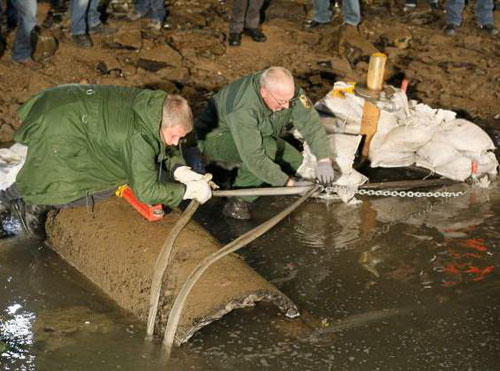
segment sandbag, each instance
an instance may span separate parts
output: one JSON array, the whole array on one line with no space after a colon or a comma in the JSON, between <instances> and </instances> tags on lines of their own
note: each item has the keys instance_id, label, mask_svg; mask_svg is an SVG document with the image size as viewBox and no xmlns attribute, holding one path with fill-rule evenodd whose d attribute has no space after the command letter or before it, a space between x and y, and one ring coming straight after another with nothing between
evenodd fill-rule
<instances>
[{"instance_id":1,"label":"sandbag","mask_svg":"<svg viewBox=\"0 0 500 371\"><path fill-rule=\"evenodd\" d=\"M466 156L460 155L448 163L434 168L435 172L447 178L459 181L464 181L471 176L472 166L472 160Z\"/></svg>"},{"instance_id":2,"label":"sandbag","mask_svg":"<svg viewBox=\"0 0 500 371\"><path fill-rule=\"evenodd\" d=\"M27 151L27 146L20 144L16 143L9 148L4 148L0 149L0 190L4 190L9 187L15 182L17 175L23 166L26 159Z\"/></svg>"},{"instance_id":3,"label":"sandbag","mask_svg":"<svg viewBox=\"0 0 500 371\"><path fill-rule=\"evenodd\" d=\"M433 139L426 144L417 151L416 165L427 168L433 170L437 167L442 166L452 161L460 155L459 153L452 145L435 140L437 139Z\"/></svg>"},{"instance_id":4,"label":"sandbag","mask_svg":"<svg viewBox=\"0 0 500 371\"><path fill-rule=\"evenodd\" d=\"M347 175L351 173L352 171L355 155L359 146L362 136L360 135L338 134L331 134L329 136L333 157L333 166L343 174Z\"/></svg>"},{"instance_id":5,"label":"sandbag","mask_svg":"<svg viewBox=\"0 0 500 371\"><path fill-rule=\"evenodd\" d=\"M378 151L371 155L371 167L403 167L410 166L415 163L416 159L415 152L404 152L382 151Z\"/></svg>"},{"instance_id":6,"label":"sandbag","mask_svg":"<svg viewBox=\"0 0 500 371\"><path fill-rule=\"evenodd\" d=\"M474 157L479 158L484 153L489 150L494 150L495 148L494 144L490 137L480 127L469 121L462 119L457 119L455 120L449 121L444 124L442 130L435 133L434 140L452 145L456 150L467 153L470 158Z\"/></svg>"}]
</instances>

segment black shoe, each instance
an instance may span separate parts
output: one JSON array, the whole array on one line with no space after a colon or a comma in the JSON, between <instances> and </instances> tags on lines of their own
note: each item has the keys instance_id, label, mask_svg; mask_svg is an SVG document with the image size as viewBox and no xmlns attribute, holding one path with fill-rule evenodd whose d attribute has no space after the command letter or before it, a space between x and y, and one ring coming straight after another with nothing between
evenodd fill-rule
<instances>
[{"instance_id":1,"label":"black shoe","mask_svg":"<svg viewBox=\"0 0 500 371\"><path fill-rule=\"evenodd\" d=\"M498 28L497 28L492 24L487 24L485 25L480 25L479 28L484 31L488 33L492 36L496 36L499 32Z\"/></svg>"},{"instance_id":2,"label":"black shoe","mask_svg":"<svg viewBox=\"0 0 500 371\"><path fill-rule=\"evenodd\" d=\"M109 35L116 33L117 29L112 27L102 24L104 23L99 23L98 25L89 28L89 34Z\"/></svg>"},{"instance_id":3,"label":"black shoe","mask_svg":"<svg viewBox=\"0 0 500 371\"><path fill-rule=\"evenodd\" d=\"M415 10L417 8L417 4L416 0L405 0L404 9L407 10Z\"/></svg>"},{"instance_id":4,"label":"black shoe","mask_svg":"<svg viewBox=\"0 0 500 371\"><path fill-rule=\"evenodd\" d=\"M439 4L439 1L435 0L430 2L430 6L432 10L441 10L441 8Z\"/></svg>"},{"instance_id":5,"label":"black shoe","mask_svg":"<svg viewBox=\"0 0 500 371\"><path fill-rule=\"evenodd\" d=\"M240 199L234 198L230 198L225 204L222 212L225 216L240 220L251 220L250 208L251 210L251 203Z\"/></svg>"},{"instance_id":6,"label":"black shoe","mask_svg":"<svg viewBox=\"0 0 500 371\"><path fill-rule=\"evenodd\" d=\"M72 35L71 38L73 42L77 47L82 48L91 48L93 45L93 43L91 39L88 35L84 34L82 35Z\"/></svg>"},{"instance_id":7,"label":"black shoe","mask_svg":"<svg viewBox=\"0 0 500 371\"><path fill-rule=\"evenodd\" d=\"M448 36L452 36L456 34L457 26L453 24L447 24L444 30L444 33L448 35Z\"/></svg>"},{"instance_id":8,"label":"black shoe","mask_svg":"<svg viewBox=\"0 0 500 371\"><path fill-rule=\"evenodd\" d=\"M314 20L310 20L305 23L304 26L305 29L311 29L322 26L325 26L330 24L330 22L317 22L317 21L313 19Z\"/></svg>"},{"instance_id":9,"label":"black shoe","mask_svg":"<svg viewBox=\"0 0 500 371\"><path fill-rule=\"evenodd\" d=\"M241 33L230 33L229 35L228 42L229 46L240 46L241 44Z\"/></svg>"},{"instance_id":10,"label":"black shoe","mask_svg":"<svg viewBox=\"0 0 500 371\"><path fill-rule=\"evenodd\" d=\"M260 42L264 42L268 39L267 38L259 29L246 28L243 32L247 35L251 37L253 41Z\"/></svg>"}]
</instances>

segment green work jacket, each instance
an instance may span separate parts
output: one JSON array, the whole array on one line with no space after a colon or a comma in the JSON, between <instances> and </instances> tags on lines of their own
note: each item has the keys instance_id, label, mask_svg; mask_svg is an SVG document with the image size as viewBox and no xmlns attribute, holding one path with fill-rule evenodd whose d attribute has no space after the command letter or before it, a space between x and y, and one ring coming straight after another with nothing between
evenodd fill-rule
<instances>
[{"instance_id":1,"label":"green work jacket","mask_svg":"<svg viewBox=\"0 0 500 371\"><path fill-rule=\"evenodd\" d=\"M176 147L166 147L160 138L160 130L163 103L166 97L166 92L121 87L77 84L46 89L31 98L17 110L23 125L15 132L14 140L28 146L27 159L16 180L24 200L30 204L53 205L65 204L92 194L125 184L129 184L139 201L151 204L162 203L169 206L179 205L185 191L184 185L176 182L163 183L159 181L158 169L161 162L166 161L167 169L172 169L174 164L183 162Z\"/></svg>"},{"instance_id":2,"label":"green work jacket","mask_svg":"<svg viewBox=\"0 0 500 371\"><path fill-rule=\"evenodd\" d=\"M314 155L319 159L328 158L332 156L330 145L326 132L320 123L319 115L301 88L297 88L289 108L280 111L274 112L268 108L259 93L261 72L241 78L222 89L213 97L212 117L207 120L211 122L204 122L201 128L197 128L197 134L202 149L204 140L207 136L231 133L242 161L253 174L266 183L276 186L284 185L288 179L288 175L283 172L278 164L266 155L263 146L263 137L269 136L277 138L284 134L287 124L292 123L301 134L309 145Z\"/></svg>"}]
</instances>

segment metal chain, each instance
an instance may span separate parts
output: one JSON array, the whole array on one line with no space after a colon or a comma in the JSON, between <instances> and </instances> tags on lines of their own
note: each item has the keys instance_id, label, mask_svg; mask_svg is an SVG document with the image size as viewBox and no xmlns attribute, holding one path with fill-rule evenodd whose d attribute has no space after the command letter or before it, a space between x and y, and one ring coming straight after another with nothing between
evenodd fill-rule
<instances>
[{"instance_id":1,"label":"metal chain","mask_svg":"<svg viewBox=\"0 0 500 371\"><path fill-rule=\"evenodd\" d=\"M356 187L352 187L336 185L337 186L329 186L320 188L320 191L329 194L337 193L338 194L355 194L371 196L396 197L421 198L426 197L443 198L458 197L463 196L466 192L461 191L455 192L440 191L430 192L399 191L379 190L373 190L359 189Z\"/></svg>"}]
</instances>

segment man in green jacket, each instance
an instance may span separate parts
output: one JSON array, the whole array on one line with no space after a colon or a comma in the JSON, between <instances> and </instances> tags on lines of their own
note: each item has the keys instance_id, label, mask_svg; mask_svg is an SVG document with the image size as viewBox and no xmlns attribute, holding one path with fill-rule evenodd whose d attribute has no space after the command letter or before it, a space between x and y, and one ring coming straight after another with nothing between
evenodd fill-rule
<instances>
[{"instance_id":1,"label":"man in green jacket","mask_svg":"<svg viewBox=\"0 0 500 371\"><path fill-rule=\"evenodd\" d=\"M13 139L29 147L26 161L17 177L14 186L1 193L11 199L21 198L28 205L39 205L61 207L90 204L96 199L111 195L118 186L128 184L139 201L150 204L160 203L173 208L184 199L195 199L204 204L211 196L211 190L206 177L192 171L184 163L176 147L180 139L192 130L192 112L185 98L160 91L108 86L74 84L47 89L29 99L18 111L22 124ZM163 181L162 166L168 171L167 181Z\"/></svg>"},{"instance_id":2,"label":"man in green jacket","mask_svg":"<svg viewBox=\"0 0 500 371\"><path fill-rule=\"evenodd\" d=\"M317 179L326 185L333 181L334 173L331 162L331 150L327 134L321 125L318 114L301 89L295 86L293 77L289 71L282 67L271 67L266 70L242 78L230 84L215 94L202 114L195 122L195 129L200 149L208 160L236 163L240 166L233 186L237 188L259 187L264 184L275 186L293 186L304 185L304 181L298 182L293 176L302 162L302 156L299 151L279 137L284 134L287 124L292 123L308 143L318 160ZM250 219L250 204L255 198L238 199L233 197L225 205L223 211L224 215L240 219Z\"/></svg>"}]
</instances>

